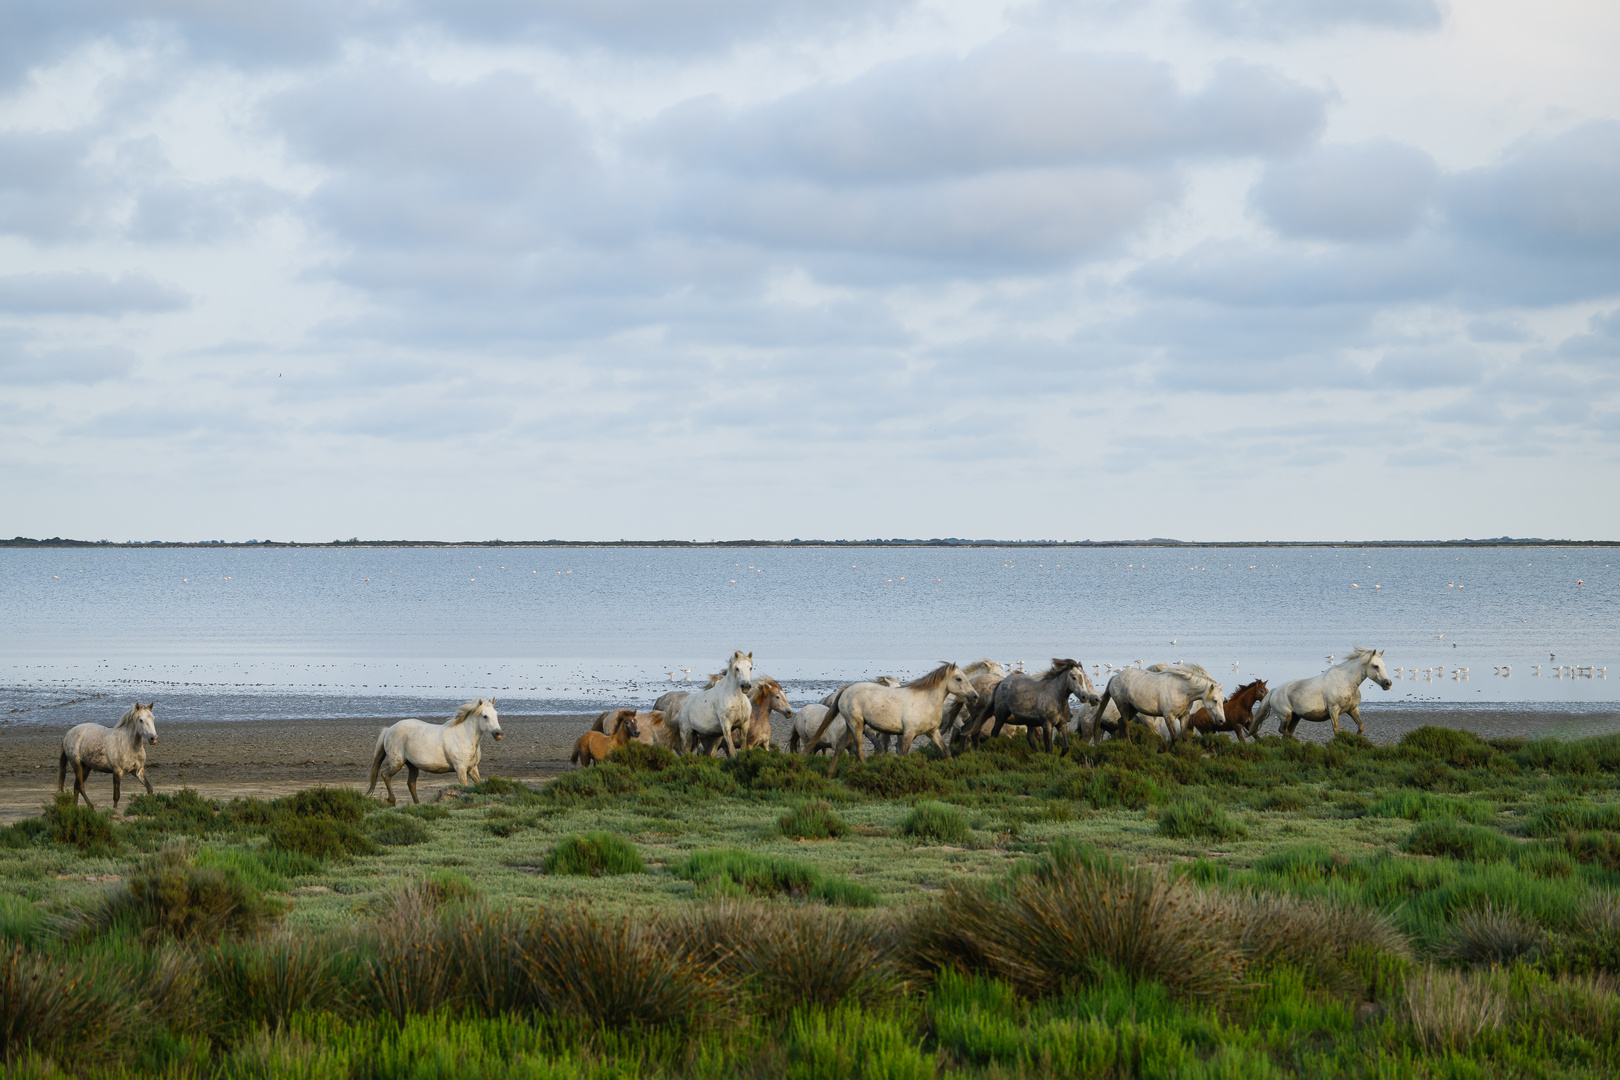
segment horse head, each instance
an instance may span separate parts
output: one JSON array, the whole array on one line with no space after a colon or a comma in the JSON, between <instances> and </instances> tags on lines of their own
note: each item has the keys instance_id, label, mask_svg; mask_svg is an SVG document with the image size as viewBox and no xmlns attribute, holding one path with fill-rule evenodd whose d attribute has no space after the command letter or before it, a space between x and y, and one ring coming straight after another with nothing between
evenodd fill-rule
<instances>
[{"instance_id":1,"label":"horse head","mask_svg":"<svg viewBox=\"0 0 1620 1080\"><path fill-rule=\"evenodd\" d=\"M493 699L480 699L473 716L477 726L476 730L480 734L489 733L498 741L502 739L503 735L499 722L498 714Z\"/></svg>"},{"instance_id":2,"label":"horse head","mask_svg":"<svg viewBox=\"0 0 1620 1080\"><path fill-rule=\"evenodd\" d=\"M1212 719L1225 717L1225 710L1226 696L1220 684L1210 681L1200 698Z\"/></svg>"},{"instance_id":3,"label":"horse head","mask_svg":"<svg viewBox=\"0 0 1620 1080\"><path fill-rule=\"evenodd\" d=\"M155 701L142 706L138 701L134 707L135 717L134 721L138 728L141 736L145 738L150 744L155 744L157 740L153 710Z\"/></svg>"},{"instance_id":4,"label":"horse head","mask_svg":"<svg viewBox=\"0 0 1620 1080\"><path fill-rule=\"evenodd\" d=\"M746 693L753 688L752 674L753 666L751 652L745 654L740 650L736 650L728 665L728 674L735 673L740 689Z\"/></svg>"},{"instance_id":5,"label":"horse head","mask_svg":"<svg viewBox=\"0 0 1620 1080\"><path fill-rule=\"evenodd\" d=\"M1095 705L1099 703L1101 697L1095 690L1094 685L1086 673L1083 662L1066 659L1062 660L1053 659L1053 668L1065 667L1068 692L1086 704Z\"/></svg>"},{"instance_id":6,"label":"horse head","mask_svg":"<svg viewBox=\"0 0 1620 1080\"><path fill-rule=\"evenodd\" d=\"M628 736L629 739L638 739L640 735L639 727L637 723L635 711L631 709L631 714L624 720L621 726Z\"/></svg>"},{"instance_id":7,"label":"horse head","mask_svg":"<svg viewBox=\"0 0 1620 1080\"><path fill-rule=\"evenodd\" d=\"M1359 655L1363 655L1365 678L1370 678L1386 691L1391 688L1392 682L1383 660L1383 650L1368 650L1358 646L1353 646L1355 653Z\"/></svg>"},{"instance_id":8,"label":"horse head","mask_svg":"<svg viewBox=\"0 0 1620 1080\"><path fill-rule=\"evenodd\" d=\"M954 694L970 703L976 703L980 696L965 673L952 662L941 662L946 669L943 685L947 693Z\"/></svg>"},{"instance_id":9,"label":"horse head","mask_svg":"<svg viewBox=\"0 0 1620 1080\"><path fill-rule=\"evenodd\" d=\"M793 710L786 698L780 685L772 680L770 686L770 692L768 701L770 710L781 714L788 718L793 717Z\"/></svg>"}]
</instances>

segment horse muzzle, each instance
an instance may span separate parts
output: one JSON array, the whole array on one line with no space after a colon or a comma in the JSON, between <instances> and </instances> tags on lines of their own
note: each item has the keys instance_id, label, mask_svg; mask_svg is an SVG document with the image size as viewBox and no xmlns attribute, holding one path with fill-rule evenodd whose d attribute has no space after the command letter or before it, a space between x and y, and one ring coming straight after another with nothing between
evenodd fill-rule
<instances>
[{"instance_id":1,"label":"horse muzzle","mask_svg":"<svg viewBox=\"0 0 1620 1080\"><path fill-rule=\"evenodd\" d=\"M1387 691L1392 687L1392 680L1380 680L1379 684L1381 688Z\"/></svg>"},{"instance_id":2,"label":"horse muzzle","mask_svg":"<svg viewBox=\"0 0 1620 1080\"><path fill-rule=\"evenodd\" d=\"M503 733L499 732L494 732L493 736L496 741L500 741L503 737Z\"/></svg>"},{"instance_id":3,"label":"horse muzzle","mask_svg":"<svg viewBox=\"0 0 1620 1080\"><path fill-rule=\"evenodd\" d=\"M155 745L158 740L156 736L152 736L149 741L150 745Z\"/></svg>"},{"instance_id":4,"label":"horse muzzle","mask_svg":"<svg viewBox=\"0 0 1620 1080\"><path fill-rule=\"evenodd\" d=\"M741 681L739 684L740 689L746 692L751 691L753 687L752 681Z\"/></svg>"}]
</instances>

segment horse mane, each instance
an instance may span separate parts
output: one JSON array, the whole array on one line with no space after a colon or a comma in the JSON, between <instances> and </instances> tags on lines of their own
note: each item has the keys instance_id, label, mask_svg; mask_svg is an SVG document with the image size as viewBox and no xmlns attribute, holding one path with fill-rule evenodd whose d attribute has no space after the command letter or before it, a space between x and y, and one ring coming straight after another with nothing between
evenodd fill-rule
<instances>
[{"instance_id":1,"label":"horse mane","mask_svg":"<svg viewBox=\"0 0 1620 1080\"><path fill-rule=\"evenodd\" d=\"M488 702L484 697L463 704L458 710L446 727L454 727L461 724Z\"/></svg>"},{"instance_id":2,"label":"horse mane","mask_svg":"<svg viewBox=\"0 0 1620 1080\"><path fill-rule=\"evenodd\" d=\"M1346 661L1353 661L1371 659L1377 655L1377 650L1359 645L1353 645Z\"/></svg>"},{"instance_id":3,"label":"horse mane","mask_svg":"<svg viewBox=\"0 0 1620 1080\"><path fill-rule=\"evenodd\" d=\"M122 728L135 724L141 710L146 707L137 702L134 706L123 715L115 727Z\"/></svg>"},{"instance_id":4,"label":"horse mane","mask_svg":"<svg viewBox=\"0 0 1620 1080\"><path fill-rule=\"evenodd\" d=\"M919 690L930 690L943 684L948 677L950 672L955 666L951 661L941 662L940 666L927 674L904 685L908 688Z\"/></svg>"},{"instance_id":5,"label":"horse mane","mask_svg":"<svg viewBox=\"0 0 1620 1080\"><path fill-rule=\"evenodd\" d=\"M713 688L725 679L729 669L716 673L711 673L708 677L708 681L705 689Z\"/></svg>"},{"instance_id":6,"label":"horse mane","mask_svg":"<svg viewBox=\"0 0 1620 1080\"><path fill-rule=\"evenodd\" d=\"M781 692L781 686L772 676L757 676L753 681L755 688L746 694L753 703L758 704L766 700L773 691Z\"/></svg>"},{"instance_id":7,"label":"horse mane","mask_svg":"<svg viewBox=\"0 0 1620 1080\"><path fill-rule=\"evenodd\" d=\"M1219 682L1205 669L1200 665L1191 662L1177 664L1161 663L1150 666L1147 671L1174 675L1181 678L1201 694L1208 689L1219 686Z\"/></svg>"},{"instance_id":8,"label":"horse mane","mask_svg":"<svg viewBox=\"0 0 1620 1080\"><path fill-rule=\"evenodd\" d=\"M1082 667L1077 660L1053 658L1050 667L1034 677L1036 681L1046 681L1060 676L1077 667Z\"/></svg>"}]
</instances>

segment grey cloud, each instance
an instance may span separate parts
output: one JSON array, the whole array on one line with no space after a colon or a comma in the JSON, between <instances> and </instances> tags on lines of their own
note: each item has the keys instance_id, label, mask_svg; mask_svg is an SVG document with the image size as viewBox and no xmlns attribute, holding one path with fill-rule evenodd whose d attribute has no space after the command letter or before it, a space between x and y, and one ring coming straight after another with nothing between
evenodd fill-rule
<instances>
[{"instance_id":1,"label":"grey cloud","mask_svg":"<svg viewBox=\"0 0 1620 1080\"><path fill-rule=\"evenodd\" d=\"M140 193L127 226L128 237L138 242L184 242L209 243L235 236L267 216L290 209L293 205L292 197L261 182L237 179L206 183L191 183L175 179L155 181Z\"/></svg>"},{"instance_id":2,"label":"grey cloud","mask_svg":"<svg viewBox=\"0 0 1620 1080\"><path fill-rule=\"evenodd\" d=\"M115 316L133 312L164 312L182 310L189 306L191 297L178 287L160 282L141 272L128 272L117 277L89 271L57 273L36 273L0 276L0 312L15 315L55 314L85 314Z\"/></svg>"},{"instance_id":3,"label":"grey cloud","mask_svg":"<svg viewBox=\"0 0 1620 1080\"><path fill-rule=\"evenodd\" d=\"M1470 320L1465 330L1470 341L1489 343L1528 343L1536 340L1536 335L1518 318L1511 316L1483 316Z\"/></svg>"},{"instance_id":4,"label":"grey cloud","mask_svg":"<svg viewBox=\"0 0 1620 1080\"><path fill-rule=\"evenodd\" d=\"M1325 95L1287 80L1267 69L1234 63L1221 64L1206 87L1191 94L1180 89L1169 66L1135 56L1066 53L1044 42L1016 39L994 43L963 58L931 57L888 64L844 84L812 87L755 109L730 114L712 99L698 99L670 109L644 130L642 144L689 166L757 175L785 175L831 183L893 182L1012 169L1143 162L1163 163L1188 156L1281 153L1302 145L1319 131L1324 119Z\"/></svg>"},{"instance_id":5,"label":"grey cloud","mask_svg":"<svg viewBox=\"0 0 1620 1080\"><path fill-rule=\"evenodd\" d=\"M125 376L136 367L137 358L131 350L116 346L82 346L37 348L17 343L9 345L0 342L0 384L17 385L42 385L58 383L90 384Z\"/></svg>"},{"instance_id":6,"label":"grey cloud","mask_svg":"<svg viewBox=\"0 0 1620 1080\"><path fill-rule=\"evenodd\" d=\"M1388 349L1372 371L1372 380L1376 387L1393 386L1408 389L1424 389L1468 386L1480 383L1485 375L1485 357L1476 349L1468 345L1454 344L1435 347L1402 347Z\"/></svg>"},{"instance_id":7,"label":"grey cloud","mask_svg":"<svg viewBox=\"0 0 1620 1080\"><path fill-rule=\"evenodd\" d=\"M658 54L705 52L727 48L748 40L772 36L813 36L883 20L911 7L913 0L691 0L681 4L661 0L416 0L409 10L459 36L504 42L515 38L568 47L586 46Z\"/></svg>"},{"instance_id":8,"label":"grey cloud","mask_svg":"<svg viewBox=\"0 0 1620 1080\"><path fill-rule=\"evenodd\" d=\"M1272 226L1285 234L1353 241L1406 236L1420 223L1434 196L1439 173L1431 157L1420 150L1384 139L1357 145L1322 146L1298 158L1271 164L1251 194L1251 202Z\"/></svg>"},{"instance_id":9,"label":"grey cloud","mask_svg":"<svg viewBox=\"0 0 1620 1080\"><path fill-rule=\"evenodd\" d=\"M1195 22L1210 30L1224 34L1275 39L1332 31L1345 26L1366 26L1408 31L1423 31L1437 29L1444 21L1444 13L1438 0L1187 0L1186 9Z\"/></svg>"},{"instance_id":10,"label":"grey cloud","mask_svg":"<svg viewBox=\"0 0 1620 1080\"><path fill-rule=\"evenodd\" d=\"M85 170L84 160L90 149L87 137L78 133L0 131L0 233L10 233L38 241L57 240L87 232L105 218L105 209L97 197L102 193Z\"/></svg>"},{"instance_id":11,"label":"grey cloud","mask_svg":"<svg viewBox=\"0 0 1620 1080\"><path fill-rule=\"evenodd\" d=\"M1620 360L1620 308L1590 317L1588 333L1573 336L1560 343L1553 354L1559 358L1587 362L1597 360Z\"/></svg>"},{"instance_id":12,"label":"grey cloud","mask_svg":"<svg viewBox=\"0 0 1620 1080\"><path fill-rule=\"evenodd\" d=\"M1523 143L1498 164L1465 172L1448 181L1446 202L1454 227L1481 243L1533 255L1597 259L1614 262L1620 255L1620 149L1620 120L1592 121L1560 136Z\"/></svg>"},{"instance_id":13,"label":"grey cloud","mask_svg":"<svg viewBox=\"0 0 1620 1080\"><path fill-rule=\"evenodd\" d=\"M1263 248L1235 241L1207 241L1178 256L1161 258L1145 264L1131 276L1132 283L1154 292L1238 306L1307 306L1347 304L1394 303L1441 295L1453 285L1454 273L1447 250L1431 243L1368 250L1337 248L1318 253L1293 247Z\"/></svg>"},{"instance_id":14,"label":"grey cloud","mask_svg":"<svg viewBox=\"0 0 1620 1080\"><path fill-rule=\"evenodd\" d=\"M693 232L709 232L771 246L810 251L853 252L916 264L942 263L959 273L977 277L1023 267L1051 265L1106 251L1142 224L1152 210L1179 195L1179 179L1169 175L1121 170L1034 170L1002 173L925 185L830 189L807 184L719 182L691 189L672 211L672 221Z\"/></svg>"}]
</instances>

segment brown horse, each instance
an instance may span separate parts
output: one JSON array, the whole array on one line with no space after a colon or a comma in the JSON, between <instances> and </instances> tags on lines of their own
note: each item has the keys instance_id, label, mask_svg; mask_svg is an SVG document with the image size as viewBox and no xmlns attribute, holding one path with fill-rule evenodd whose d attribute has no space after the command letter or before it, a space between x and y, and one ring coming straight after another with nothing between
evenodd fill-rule
<instances>
[{"instance_id":1,"label":"brown horse","mask_svg":"<svg viewBox=\"0 0 1620 1080\"><path fill-rule=\"evenodd\" d=\"M779 683L771 676L755 676L753 689L747 693L751 704L751 714L741 740L743 749L768 748L772 742L771 714L778 711L791 720L793 711Z\"/></svg>"},{"instance_id":2,"label":"brown horse","mask_svg":"<svg viewBox=\"0 0 1620 1080\"><path fill-rule=\"evenodd\" d=\"M1234 733L1240 741L1244 741L1249 733L1248 729L1253 720L1252 709L1268 691L1265 681L1257 679L1250 683L1239 687L1226 699L1223 711L1225 716L1220 724L1213 721L1208 710L1200 703L1189 716L1190 725L1200 734L1226 731Z\"/></svg>"},{"instance_id":3,"label":"brown horse","mask_svg":"<svg viewBox=\"0 0 1620 1080\"><path fill-rule=\"evenodd\" d=\"M638 729L633 710L631 715L618 724L614 733L611 737L594 730L586 732L578 739L570 760L576 765L587 766L602 762L615 750L625 747L631 739L638 736Z\"/></svg>"},{"instance_id":4,"label":"brown horse","mask_svg":"<svg viewBox=\"0 0 1620 1080\"><path fill-rule=\"evenodd\" d=\"M634 719L638 729L637 741L649 746L672 746L673 737L665 722L665 714L659 710L639 711L631 707L605 711L597 718L591 730L612 736L627 719Z\"/></svg>"}]
</instances>

